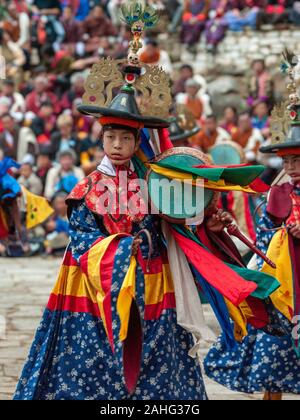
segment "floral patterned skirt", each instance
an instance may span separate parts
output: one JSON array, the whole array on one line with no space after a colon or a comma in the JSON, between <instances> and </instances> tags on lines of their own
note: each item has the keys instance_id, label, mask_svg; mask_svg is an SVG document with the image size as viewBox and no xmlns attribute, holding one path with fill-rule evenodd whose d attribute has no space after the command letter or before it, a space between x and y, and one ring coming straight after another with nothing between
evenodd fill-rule
<instances>
[{"instance_id":1,"label":"floral patterned skirt","mask_svg":"<svg viewBox=\"0 0 300 420\"><path fill-rule=\"evenodd\" d=\"M218 383L234 391L249 393L261 392L286 393L300 394L300 360L297 356L293 348L292 338L288 335L280 338L268 335L251 327L247 336L241 345L237 344L234 350L228 350L222 335L207 356L204 363L206 375Z\"/></svg>"},{"instance_id":2,"label":"floral patterned skirt","mask_svg":"<svg viewBox=\"0 0 300 420\"><path fill-rule=\"evenodd\" d=\"M159 319L154 321L145 321L143 326L144 338L141 374L134 394L129 396L123 382L122 365L118 357L112 353L101 319L95 317L88 313L80 313L53 311L47 309L44 315L15 393L15 400L160 400L203 400L207 399L206 393L198 360L188 356L188 351L193 345L193 340L191 335L177 325L176 310L165 310Z\"/></svg>"}]
</instances>

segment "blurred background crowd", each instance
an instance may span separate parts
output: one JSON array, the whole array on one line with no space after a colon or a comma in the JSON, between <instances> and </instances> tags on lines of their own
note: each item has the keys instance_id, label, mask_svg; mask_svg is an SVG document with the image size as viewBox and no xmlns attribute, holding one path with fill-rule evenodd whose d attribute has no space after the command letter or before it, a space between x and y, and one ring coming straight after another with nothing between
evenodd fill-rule
<instances>
[{"instance_id":1,"label":"blurred background crowd","mask_svg":"<svg viewBox=\"0 0 300 420\"><path fill-rule=\"evenodd\" d=\"M48 235L51 253L51 237L61 237L60 249L65 246L63 237L68 237L68 227L64 199L79 180L96 169L103 155L99 137L101 130L99 123L78 113L77 108L84 92L84 83L91 65L102 57L123 58L127 56L130 34L120 18L119 11L121 0L0 0L0 49L2 78L0 82L0 157L11 157L22 166L15 175L20 183L34 194L43 195L51 202L56 213L41 229L40 236ZM270 141L270 111L274 103L274 80L263 58L253 59L243 77L243 88L239 93L242 99L241 106L228 102L215 105L205 77L192 58L201 48L213 58L219 55L224 38L231 33L241 34L248 30L260 32L265 24L283 31L300 24L300 2L285 0L276 1L258 0L151 0L147 2L160 11L161 21L157 28L149 33L140 57L143 63L161 65L171 76L174 102L186 105L201 127L201 132L189 140L189 146L200 149L206 152L219 141L230 139L243 147L248 163L262 162L267 165L266 180L271 181L281 166L277 158L260 156L259 150L260 144ZM179 51L189 52L191 59L185 61Z\"/></svg>"}]
</instances>

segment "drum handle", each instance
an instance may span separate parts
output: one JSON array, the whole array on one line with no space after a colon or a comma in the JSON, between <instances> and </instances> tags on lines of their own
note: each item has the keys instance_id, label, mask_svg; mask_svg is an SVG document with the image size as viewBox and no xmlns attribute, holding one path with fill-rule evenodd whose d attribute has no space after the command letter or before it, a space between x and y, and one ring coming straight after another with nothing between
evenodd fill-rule
<instances>
[{"instance_id":1,"label":"drum handle","mask_svg":"<svg viewBox=\"0 0 300 420\"><path fill-rule=\"evenodd\" d=\"M145 234L147 238L149 247L148 257L147 261L146 270L148 274L150 271L150 262L153 252L153 243L152 238L150 233L147 229L143 229L139 231L135 237L135 240L143 234Z\"/></svg>"}]
</instances>

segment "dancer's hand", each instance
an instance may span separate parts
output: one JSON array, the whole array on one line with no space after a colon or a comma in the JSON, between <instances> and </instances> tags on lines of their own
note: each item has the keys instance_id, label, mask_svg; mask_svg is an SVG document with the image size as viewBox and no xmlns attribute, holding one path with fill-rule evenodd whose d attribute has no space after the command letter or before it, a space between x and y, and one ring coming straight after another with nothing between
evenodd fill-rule
<instances>
[{"instance_id":1,"label":"dancer's hand","mask_svg":"<svg viewBox=\"0 0 300 420\"><path fill-rule=\"evenodd\" d=\"M297 239L300 239L300 224L294 224L290 226L289 232L290 234Z\"/></svg>"},{"instance_id":2,"label":"dancer's hand","mask_svg":"<svg viewBox=\"0 0 300 420\"><path fill-rule=\"evenodd\" d=\"M206 227L211 231L217 233L222 232L225 227L230 224L233 223L233 219L231 215L227 212L225 212L221 209L220 209L208 219L206 223Z\"/></svg>"},{"instance_id":3,"label":"dancer's hand","mask_svg":"<svg viewBox=\"0 0 300 420\"><path fill-rule=\"evenodd\" d=\"M138 252L139 247L142 243L144 241L140 238L136 238L133 243L132 250L132 256L136 256Z\"/></svg>"}]
</instances>

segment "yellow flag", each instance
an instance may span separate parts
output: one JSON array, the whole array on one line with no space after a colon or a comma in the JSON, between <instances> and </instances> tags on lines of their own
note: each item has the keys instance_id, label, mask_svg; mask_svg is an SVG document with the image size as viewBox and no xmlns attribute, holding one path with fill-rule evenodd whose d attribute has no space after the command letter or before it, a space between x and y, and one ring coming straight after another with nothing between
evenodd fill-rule
<instances>
[{"instance_id":1,"label":"yellow flag","mask_svg":"<svg viewBox=\"0 0 300 420\"><path fill-rule=\"evenodd\" d=\"M54 211L47 201L44 197L38 196L33 194L24 187L22 185L22 189L26 204L26 225L27 229L31 229L44 222L52 215Z\"/></svg>"}]
</instances>

